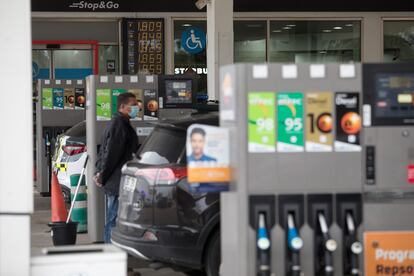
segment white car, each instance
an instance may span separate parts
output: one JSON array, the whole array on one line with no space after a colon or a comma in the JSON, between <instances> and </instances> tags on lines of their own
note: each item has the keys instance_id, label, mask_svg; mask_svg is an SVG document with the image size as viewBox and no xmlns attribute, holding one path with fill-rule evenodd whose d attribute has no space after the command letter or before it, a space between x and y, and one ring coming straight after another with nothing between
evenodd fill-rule
<instances>
[{"instance_id":1,"label":"white car","mask_svg":"<svg viewBox=\"0 0 414 276\"><path fill-rule=\"evenodd\" d=\"M80 174L84 165L87 156L86 143L86 122L84 121L75 125L59 136L57 137L53 159L52 159L54 171L57 172L57 176L59 183L61 186L66 204L70 204L71 185L70 180L70 176L74 174Z\"/></svg>"}]
</instances>

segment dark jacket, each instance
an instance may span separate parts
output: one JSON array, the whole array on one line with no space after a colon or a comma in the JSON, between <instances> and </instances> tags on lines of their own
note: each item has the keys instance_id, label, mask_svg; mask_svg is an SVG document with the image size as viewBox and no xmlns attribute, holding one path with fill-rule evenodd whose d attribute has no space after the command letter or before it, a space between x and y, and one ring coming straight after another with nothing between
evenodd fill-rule
<instances>
[{"instance_id":1,"label":"dark jacket","mask_svg":"<svg viewBox=\"0 0 414 276\"><path fill-rule=\"evenodd\" d=\"M128 118L118 112L113 115L112 120L106 128L103 134L100 148L96 165L97 172L101 172L101 180L106 194L118 196L119 194L119 188L121 176L121 171L122 167L128 160L132 159L132 154L137 152L139 146L138 143L138 138L135 131L131 125Z\"/></svg>"}]
</instances>

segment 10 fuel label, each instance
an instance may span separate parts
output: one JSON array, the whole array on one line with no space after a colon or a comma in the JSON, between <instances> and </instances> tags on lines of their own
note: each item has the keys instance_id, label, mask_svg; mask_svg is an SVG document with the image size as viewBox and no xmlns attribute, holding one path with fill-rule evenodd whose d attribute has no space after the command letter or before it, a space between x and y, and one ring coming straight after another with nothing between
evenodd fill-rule
<instances>
[{"instance_id":1,"label":"10 fuel label","mask_svg":"<svg viewBox=\"0 0 414 276\"><path fill-rule=\"evenodd\" d=\"M279 93L277 96L277 108L278 128L277 151L280 152L304 152L304 143L303 139L304 135L303 112L303 94L298 92L294 92L292 93Z\"/></svg>"}]
</instances>

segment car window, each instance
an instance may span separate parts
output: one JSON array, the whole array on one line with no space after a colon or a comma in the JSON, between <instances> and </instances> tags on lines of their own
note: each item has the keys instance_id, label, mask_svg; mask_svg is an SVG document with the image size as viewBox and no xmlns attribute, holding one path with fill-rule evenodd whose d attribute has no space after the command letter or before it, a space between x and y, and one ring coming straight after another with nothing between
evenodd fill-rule
<instances>
[{"instance_id":1,"label":"car window","mask_svg":"<svg viewBox=\"0 0 414 276\"><path fill-rule=\"evenodd\" d=\"M76 137L86 137L86 122L84 121L77 124L66 131L65 133L67 136Z\"/></svg>"},{"instance_id":2,"label":"car window","mask_svg":"<svg viewBox=\"0 0 414 276\"><path fill-rule=\"evenodd\" d=\"M175 130L167 128L161 128L159 127L154 129L150 136L146 140L146 141L141 147L139 152L140 162L141 164L158 165L176 163L182 153L184 146L185 148L186 134L184 131Z\"/></svg>"}]
</instances>

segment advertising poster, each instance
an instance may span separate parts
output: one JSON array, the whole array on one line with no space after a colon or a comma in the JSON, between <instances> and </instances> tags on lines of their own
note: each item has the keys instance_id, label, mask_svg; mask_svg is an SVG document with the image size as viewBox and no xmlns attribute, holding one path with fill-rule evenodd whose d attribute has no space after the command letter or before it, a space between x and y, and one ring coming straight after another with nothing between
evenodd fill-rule
<instances>
[{"instance_id":1,"label":"advertising poster","mask_svg":"<svg viewBox=\"0 0 414 276\"><path fill-rule=\"evenodd\" d=\"M45 110L49 110L53 109L53 89L51 88L43 88L42 91L42 108Z\"/></svg>"},{"instance_id":2,"label":"advertising poster","mask_svg":"<svg viewBox=\"0 0 414 276\"><path fill-rule=\"evenodd\" d=\"M410 231L376 231L374 232L365 232L364 237L364 252L365 276L390 275L414 275L414 232Z\"/></svg>"},{"instance_id":3,"label":"advertising poster","mask_svg":"<svg viewBox=\"0 0 414 276\"><path fill-rule=\"evenodd\" d=\"M221 183L230 181L229 152L229 134L228 129L198 124L192 124L187 131L187 139L186 146L188 169L188 183Z\"/></svg>"},{"instance_id":4,"label":"advertising poster","mask_svg":"<svg viewBox=\"0 0 414 276\"><path fill-rule=\"evenodd\" d=\"M112 92L112 115L116 113L117 111L118 96L121 94L126 92L126 90L124 89L113 89Z\"/></svg>"},{"instance_id":5,"label":"advertising poster","mask_svg":"<svg viewBox=\"0 0 414 276\"><path fill-rule=\"evenodd\" d=\"M277 152L304 152L304 143L303 138L304 134L303 119L303 94L298 92L292 93L277 93L277 109L278 127Z\"/></svg>"},{"instance_id":6,"label":"advertising poster","mask_svg":"<svg viewBox=\"0 0 414 276\"><path fill-rule=\"evenodd\" d=\"M333 97L332 93L326 92L321 92L317 93L307 93L306 96L306 144L306 152L329 152L333 150L333 123L332 111Z\"/></svg>"},{"instance_id":7,"label":"advertising poster","mask_svg":"<svg viewBox=\"0 0 414 276\"><path fill-rule=\"evenodd\" d=\"M248 152L276 152L276 131L275 127L276 101L276 94L272 92L262 92L258 93L248 93Z\"/></svg>"},{"instance_id":8,"label":"advertising poster","mask_svg":"<svg viewBox=\"0 0 414 276\"><path fill-rule=\"evenodd\" d=\"M360 141L361 119L359 112L359 94L357 93L343 92L335 93L336 124L336 137L334 145L335 147L335 151L342 152L350 152L361 151Z\"/></svg>"},{"instance_id":9,"label":"advertising poster","mask_svg":"<svg viewBox=\"0 0 414 276\"><path fill-rule=\"evenodd\" d=\"M79 109L81 110L85 108L85 104L86 100L85 96L85 92L84 88L75 88L75 109Z\"/></svg>"},{"instance_id":10,"label":"advertising poster","mask_svg":"<svg viewBox=\"0 0 414 276\"><path fill-rule=\"evenodd\" d=\"M75 92L73 88L65 88L64 91L64 109L74 109L75 103Z\"/></svg>"},{"instance_id":11,"label":"advertising poster","mask_svg":"<svg viewBox=\"0 0 414 276\"><path fill-rule=\"evenodd\" d=\"M63 109L64 107L64 89L62 88L53 88L53 109Z\"/></svg>"},{"instance_id":12,"label":"advertising poster","mask_svg":"<svg viewBox=\"0 0 414 276\"><path fill-rule=\"evenodd\" d=\"M144 116L144 93L142 89L130 89L127 91L135 95L138 103L139 109L140 110L136 118L132 120L143 120Z\"/></svg>"},{"instance_id":13,"label":"advertising poster","mask_svg":"<svg viewBox=\"0 0 414 276\"><path fill-rule=\"evenodd\" d=\"M144 90L144 104L145 102L144 111L144 120L158 120L158 114L159 106L157 96L157 92L154 90Z\"/></svg>"},{"instance_id":14,"label":"advertising poster","mask_svg":"<svg viewBox=\"0 0 414 276\"><path fill-rule=\"evenodd\" d=\"M97 89L96 92L96 108L97 120L100 121L111 120L111 90L109 89Z\"/></svg>"}]
</instances>

